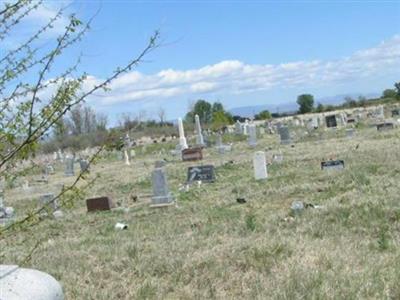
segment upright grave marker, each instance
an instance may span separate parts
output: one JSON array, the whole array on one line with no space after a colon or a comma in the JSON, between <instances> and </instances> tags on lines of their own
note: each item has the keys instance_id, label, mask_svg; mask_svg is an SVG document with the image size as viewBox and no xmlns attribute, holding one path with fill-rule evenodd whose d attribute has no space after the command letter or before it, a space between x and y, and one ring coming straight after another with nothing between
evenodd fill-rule
<instances>
[{"instance_id":1,"label":"upright grave marker","mask_svg":"<svg viewBox=\"0 0 400 300\"><path fill-rule=\"evenodd\" d=\"M179 139L179 143L180 149L181 151L188 148L187 142L185 137L184 132L183 122L181 118L178 118L178 123Z\"/></svg>"},{"instance_id":2,"label":"upright grave marker","mask_svg":"<svg viewBox=\"0 0 400 300\"><path fill-rule=\"evenodd\" d=\"M281 126L279 127L278 128L278 132L280 136L280 143L283 144L289 144L291 143L291 139L289 129L287 126Z\"/></svg>"},{"instance_id":3,"label":"upright grave marker","mask_svg":"<svg viewBox=\"0 0 400 300\"><path fill-rule=\"evenodd\" d=\"M257 143L257 136L256 125L254 124L250 124L248 127L248 132L249 134L248 139L248 143L250 147L256 147Z\"/></svg>"},{"instance_id":4,"label":"upright grave marker","mask_svg":"<svg viewBox=\"0 0 400 300\"><path fill-rule=\"evenodd\" d=\"M65 160L65 176L74 176L74 158L69 156L67 156Z\"/></svg>"},{"instance_id":5,"label":"upright grave marker","mask_svg":"<svg viewBox=\"0 0 400 300\"><path fill-rule=\"evenodd\" d=\"M215 181L215 177L214 166L212 165L205 165L203 166L197 166L189 167L188 169L187 178L187 182L190 183L197 181L201 181L206 183L210 183Z\"/></svg>"},{"instance_id":6,"label":"upright grave marker","mask_svg":"<svg viewBox=\"0 0 400 300\"><path fill-rule=\"evenodd\" d=\"M198 147L196 148L189 148L182 151L182 160L185 161L194 161L201 160L203 159L202 148Z\"/></svg>"},{"instance_id":7,"label":"upright grave marker","mask_svg":"<svg viewBox=\"0 0 400 300\"><path fill-rule=\"evenodd\" d=\"M386 123L377 124L376 126L378 131L383 131L390 130L394 128L394 124L389 122L384 122Z\"/></svg>"},{"instance_id":8,"label":"upright grave marker","mask_svg":"<svg viewBox=\"0 0 400 300\"><path fill-rule=\"evenodd\" d=\"M328 115L330 116L326 116L325 119L326 125L328 128L337 127L337 123L336 116L334 115Z\"/></svg>"},{"instance_id":9,"label":"upright grave marker","mask_svg":"<svg viewBox=\"0 0 400 300\"><path fill-rule=\"evenodd\" d=\"M173 204L175 200L172 194L169 190L168 184L167 175L163 167L159 167L154 169L152 173L152 185L153 191L152 202L151 207L160 207L169 205Z\"/></svg>"},{"instance_id":10,"label":"upright grave marker","mask_svg":"<svg viewBox=\"0 0 400 300\"><path fill-rule=\"evenodd\" d=\"M204 139L202 132L202 130L199 116L196 113L195 117L195 121L196 137L196 142L197 146L203 147L205 146Z\"/></svg>"},{"instance_id":11,"label":"upright grave marker","mask_svg":"<svg viewBox=\"0 0 400 300\"><path fill-rule=\"evenodd\" d=\"M261 151L258 151L254 153L253 161L254 173L255 180L267 179L267 168L266 161L265 152Z\"/></svg>"}]
</instances>

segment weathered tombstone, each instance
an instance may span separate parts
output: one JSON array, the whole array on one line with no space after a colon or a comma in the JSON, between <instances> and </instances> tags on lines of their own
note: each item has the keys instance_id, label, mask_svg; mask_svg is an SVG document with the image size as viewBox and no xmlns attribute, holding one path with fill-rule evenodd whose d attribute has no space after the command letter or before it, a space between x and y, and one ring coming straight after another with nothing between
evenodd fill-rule
<instances>
[{"instance_id":1,"label":"weathered tombstone","mask_svg":"<svg viewBox=\"0 0 400 300\"><path fill-rule=\"evenodd\" d=\"M74 159L75 158L67 156L65 160L65 176L74 176Z\"/></svg>"},{"instance_id":2,"label":"weathered tombstone","mask_svg":"<svg viewBox=\"0 0 400 300\"><path fill-rule=\"evenodd\" d=\"M337 123L336 116L334 115L329 115L331 116L326 116L325 119L326 125L328 128L337 127Z\"/></svg>"},{"instance_id":3,"label":"weathered tombstone","mask_svg":"<svg viewBox=\"0 0 400 300\"><path fill-rule=\"evenodd\" d=\"M250 124L248 127L248 143L250 147L256 147L257 143L257 138L256 125L254 124Z\"/></svg>"},{"instance_id":4,"label":"weathered tombstone","mask_svg":"<svg viewBox=\"0 0 400 300\"><path fill-rule=\"evenodd\" d=\"M258 151L254 153L253 161L254 173L255 180L267 179L267 168L266 161L265 152L261 151Z\"/></svg>"},{"instance_id":5,"label":"weathered tombstone","mask_svg":"<svg viewBox=\"0 0 400 300\"><path fill-rule=\"evenodd\" d=\"M183 150L188 148L187 142L185 137L184 132L183 122L181 118L178 118L178 122L179 140L180 150Z\"/></svg>"},{"instance_id":6,"label":"weathered tombstone","mask_svg":"<svg viewBox=\"0 0 400 300\"><path fill-rule=\"evenodd\" d=\"M152 186L153 190L152 201L151 207L160 207L169 205L173 204L175 200L172 194L169 190L167 176L165 171L162 167L160 168L155 168L152 173Z\"/></svg>"},{"instance_id":7,"label":"weathered tombstone","mask_svg":"<svg viewBox=\"0 0 400 300\"><path fill-rule=\"evenodd\" d=\"M84 172L88 172L90 171L89 167L90 165L88 160L86 159L81 159L79 162L80 165L80 169L82 173Z\"/></svg>"},{"instance_id":8,"label":"weathered tombstone","mask_svg":"<svg viewBox=\"0 0 400 300\"><path fill-rule=\"evenodd\" d=\"M291 143L291 139L289 129L287 126L281 126L278 128L278 132L280 136L280 143L283 144L289 144Z\"/></svg>"},{"instance_id":9,"label":"weathered tombstone","mask_svg":"<svg viewBox=\"0 0 400 300\"><path fill-rule=\"evenodd\" d=\"M203 159L202 148L198 147L194 148L189 148L182 151L182 160L185 161L194 161L201 160Z\"/></svg>"},{"instance_id":10,"label":"weathered tombstone","mask_svg":"<svg viewBox=\"0 0 400 300\"><path fill-rule=\"evenodd\" d=\"M187 182L190 183L197 181L200 181L206 183L210 183L215 181L215 177L214 166L212 165L205 165L203 166L199 166L189 167L188 169L187 178Z\"/></svg>"},{"instance_id":11,"label":"weathered tombstone","mask_svg":"<svg viewBox=\"0 0 400 300\"><path fill-rule=\"evenodd\" d=\"M235 124L235 134L237 135L241 135L243 133L242 129L242 125L238 119Z\"/></svg>"},{"instance_id":12,"label":"weathered tombstone","mask_svg":"<svg viewBox=\"0 0 400 300\"><path fill-rule=\"evenodd\" d=\"M204 147L205 145L203 136L201 126L200 119L198 115L196 113L195 117L195 121L196 137L196 142L197 146Z\"/></svg>"},{"instance_id":13,"label":"weathered tombstone","mask_svg":"<svg viewBox=\"0 0 400 300\"><path fill-rule=\"evenodd\" d=\"M245 123L243 125L242 131L244 135L248 135L248 124L249 126L248 120L245 120Z\"/></svg>"},{"instance_id":14,"label":"weathered tombstone","mask_svg":"<svg viewBox=\"0 0 400 300\"><path fill-rule=\"evenodd\" d=\"M41 205L47 205L54 211L58 209L59 208L57 200L52 201L54 198L55 197L53 193L51 193L41 194L40 199Z\"/></svg>"},{"instance_id":15,"label":"weathered tombstone","mask_svg":"<svg viewBox=\"0 0 400 300\"><path fill-rule=\"evenodd\" d=\"M99 211L110 210L115 207L113 201L108 197L97 197L95 198L91 198L86 200L87 211L90 212L95 211Z\"/></svg>"},{"instance_id":16,"label":"weathered tombstone","mask_svg":"<svg viewBox=\"0 0 400 300\"><path fill-rule=\"evenodd\" d=\"M382 119L386 118L385 117L384 112L384 108L383 106L379 106L376 110L375 114L377 118Z\"/></svg>"},{"instance_id":17,"label":"weathered tombstone","mask_svg":"<svg viewBox=\"0 0 400 300\"><path fill-rule=\"evenodd\" d=\"M390 130L394 128L394 124L389 122L384 122L386 123L377 124L376 126L378 131L383 131Z\"/></svg>"},{"instance_id":18,"label":"weathered tombstone","mask_svg":"<svg viewBox=\"0 0 400 300\"><path fill-rule=\"evenodd\" d=\"M352 138L354 135L355 130L352 128L348 129L346 131L346 137L348 138Z\"/></svg>"},{"instance_id":19,"label":"weathered tombstone","mask_svg":"<svg viewBox=\"0 0 400 300\"><path fill-rule=\"evenodd\" d=\"M55 171L53 165L49 164L47 164L45 168L45 171L46 175L51 175L55 174Z\"/></svg>"},{"instance_id":20,"label":"weathered tombstone","mask_svg":"<svg viewBox=\"0 0 400 300\"><path fill-rule=\"evenodd\" d=\"M325 161L321 162L321 169L324 170L340 170L344 169L345 165L343 160L331 160L329 161Z\"/></svg>"},{"instance_id":21,"label":"weathered tombstone","mask_svg":"<svg viewBox=\"0 0 400 300\"><path fill-rule=\"evenodd\" d=\"M0 300L7 300L63 300L64 297L61 285L55 278L46 273L32 269L20 268L15 265L0 265Z\"/></svg>"}]
</instances>

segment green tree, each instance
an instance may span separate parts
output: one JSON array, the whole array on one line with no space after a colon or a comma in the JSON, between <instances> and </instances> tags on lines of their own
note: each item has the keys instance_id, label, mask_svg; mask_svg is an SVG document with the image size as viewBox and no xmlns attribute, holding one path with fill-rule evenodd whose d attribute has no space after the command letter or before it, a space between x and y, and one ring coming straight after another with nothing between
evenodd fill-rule
<instances>
[{"instance_id":1,"label":"green tree","mask_svg":"<svg viewBox=\"0 0 400 300\"><path fill-rule=\"evenodd\" d=\"M397 99L399 99L400 101L400 82L398 82L394 84L397 94Z\"/></svg>"},{"instance_id":2,"label":"green tree","mask_svg":"<svg viewBox=\"0 0 400 300\"><path fill-rule=\"evenodd\" d=\"M198 115L199 115L200 120L203 124L207 124L211 123L212 119L212 105L208 102L204 100L198 100L195 104L193 110L193 116L197 114Z\"/></svg>"},{"instance_id":3,"label":"green tree","mask_svg":"<svg viewBox=\"0 0 400 300\"><path fill-rule=\"evenodd\" d=\"M221 129L223 127L230 124L230 121L228 117L225 113L224 111L217 111L213 113L212 124L212 128L215 130Z\"/></svg>"},{"instance_id":4,"label":"green tree","mask_svg":"<svg viewBox=\"0 0 400 300\"><path fill-rule=\"evenodd\" d=\"M214 102L212 106L212 111L213 113L218 112L223 112L225 111L223 106L222 103L218 102Z\"/></svg>"},{"instance_id":5,"label":"green tree","mask_svg":"<svg viewBox=\"0 0 400 300\"><path fill-rule=\"evenodd\" d=\"M385 89L382 94L381 98L395 98L397 97L397 93L395 89Z\"/></svg>"},{"instance_id":6,"label":"green tree","mask_svg":"<svg viewBox=\"0 0 400 300\"><path fill-rule=\"evenodd\" d=\"M302 94L297 97L297 103L299 106L299 113L302 114L308 113L313 111L314 102L314 98L313 95L309 94Z\"/></svg>"},{"instance_id":7,"label":"green tree","mask_svg":"<svg viewBox=\"0 0 400 300\"><path fill-rule=\"evenodd\" d=\"M255 120L266 120L272 118L271 114L268 110L264 110L254 116Z\"/></svg>"},{"instance_id":8,"label":"green tree","mask_svg":"<svg viewBox=\"0 0 400 300\"><path fill-rule=\"evenodd\" d=\"M316 112L319 112L320 113L325 111L325 108L323 104L322 103L318 103L316 108Z\"/></svg>"}]
</instances>

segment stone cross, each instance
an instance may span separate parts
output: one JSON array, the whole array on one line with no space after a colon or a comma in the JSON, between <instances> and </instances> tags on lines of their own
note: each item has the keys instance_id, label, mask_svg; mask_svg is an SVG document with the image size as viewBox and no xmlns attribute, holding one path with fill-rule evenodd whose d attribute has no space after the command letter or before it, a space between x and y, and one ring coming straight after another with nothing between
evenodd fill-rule
<instances>
[{"instance_id":1,"label":"stone cross","mask_svg":"<svg viewBox=\"0 0 400 300\"><path fill-rule=\"evenodd\" d=\"M69 156L65 158L65 176L74 176L74 158Z\"/></svg>"},{"instance_id":2,"label":"stone cross","mask_svg":"<svg viewBox=\"0 0 400 300\"><path fill-rule=\"evenodd\" d=\"M187 142L185 137L184 132L183 122L181 118L178 118L178 124L179 136L179 140L180 150L183 150L188 148Z\"/></svg>"},{"instance_id":3,"label":"stone cross","mask_svg":"<svg viewBox=\"0 0 400 300\"><path fill-rule=\"evenodd\" d=\"M168 205L173 203L174 202L174 198L170 191L169 190L168 184L167 177L165 170L163 167L158 167L153 170L152 175L152 189L153 187L152 206L154 207ZM161 164L157 164L157 166L161 166Z\"/></svg>"},{"instance_id":4,"label":"stone cross","mask_svg":"<svg viewBox=\"0 0 400 300\"><path fill-rule=\"evenodd\" d=\"M254 153L253 162L254 172L254 176L256 180L266 179L268 175L267 174L267 168L266 161L265 152L261 151L258 151Z\"/></svg>"},{"instance_id":5,"label":"stone cross","mask_svg":"<svg viewBox=\"0 0 400 300\"><path fill-rule=\"evenodd\" d=\"M248 139L248 143L250 147L255 147L257 144L257 138L256 125L254 124L250 124L248 127L248 135L249 133Z\"/></svg>"},{"instance_id":6,"label":"stone cross","mask_svg":"<svg viewBox=\"0 0 400 300\"><path fill-rule=\"evenodd\" d=\"M195 118L195 128L197 136L196 137L196 144L199 146L205 146L204 139L203 137L201 125L199 116L196 113Z\"/></svg>"}]
</instances>

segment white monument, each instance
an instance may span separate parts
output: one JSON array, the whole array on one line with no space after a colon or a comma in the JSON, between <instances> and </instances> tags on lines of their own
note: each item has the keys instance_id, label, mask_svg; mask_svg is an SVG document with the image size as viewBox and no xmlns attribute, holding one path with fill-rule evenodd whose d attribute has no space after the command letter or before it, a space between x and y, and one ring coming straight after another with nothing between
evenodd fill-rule
<instances>
[{"instance_id":1,"label":"white monument","mask_svg":"<svg viewBox=\"0 0 400 300\"><path fill-rule=\"evenodd\" d=\"M203 146L205 145L203 136L201 126L200 119L198 115L196 113L195 118L195 123L196 137L196 144L199 146Z\"/></svg>"},{"instance_id":2,"label":"white monument","mask_svg":"<svg viewBox=\"0 0 400 300\"><path fill-rule=\"evenodd\" d=\"M184 150L188 148L187 142L185 137L184 132L183 122L181 118L178 118L178 124L179 136L179 140L180 150Z\"/></svg>"},{"instance_id":3,"label":"white monument","mask_svg":"<svg viewBox=\"0 0 400 300\"><path fill-rule=\"evenodd\" d=\"M254 176L256 180L266 179L267 177L267 168L266 161L265 152L261 151L258 151L254 153L253 162L254 172Z\"/></svg>"}]
</instances>

